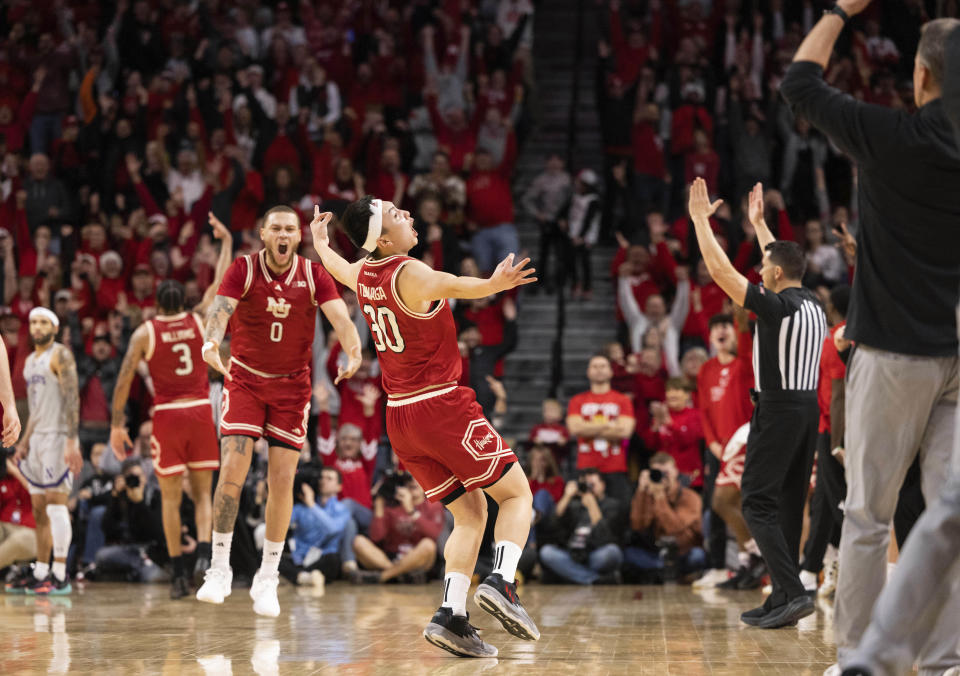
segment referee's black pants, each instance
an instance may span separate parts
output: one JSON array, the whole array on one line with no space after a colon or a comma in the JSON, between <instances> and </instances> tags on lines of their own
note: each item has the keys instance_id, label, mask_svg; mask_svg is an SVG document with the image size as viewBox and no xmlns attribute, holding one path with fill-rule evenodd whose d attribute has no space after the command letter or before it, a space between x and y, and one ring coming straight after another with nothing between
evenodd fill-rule
<instances>
[{"instance_id":1,"label":"referee's black pants","mask_svg":"<svg viewBox=\"0 0 960 676\"><path fill-rule=\"evenodd\" d=\"M773 592L766 605L774 608L805 593L799 578L799 550L805 504L817 436L819 413L815 392L761 392L752 417L741 487L743 515L767 565L772 579Z\"/></svg>"}]
</instances>

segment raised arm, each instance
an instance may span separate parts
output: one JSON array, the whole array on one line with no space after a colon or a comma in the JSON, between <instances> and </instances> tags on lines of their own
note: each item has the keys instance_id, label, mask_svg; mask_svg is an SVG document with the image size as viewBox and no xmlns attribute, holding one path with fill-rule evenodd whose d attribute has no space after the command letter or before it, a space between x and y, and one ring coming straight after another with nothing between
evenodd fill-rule
<instances>
[{"instance_id":1,"label":"raised arm","mask_svg":"<svg viewBox=\"0 0 960 676\"><path fill-rule=\"evenodd\" d=\"M642 338L651 324L642 311L633 293L629 277L622 273L618 280L618 292L620 307L628 324L632 351L636 353L642 350Z\"/></svg>"},{"instance_id":2,"label":"raised arm","mask_svg":"<svg viewBox=\"0 0 960 676\"><path fill-rule=\"evenodd\" d=\"M320 212L319 206L315 205L314 218L310 225L315 249L327 271L341 284L352 290L356 290L359 273L363 263L363 259L351 264L330 247L329 240L328 226L334 215L330 212Z\"/></svg>"},{"instance_id":3,"label":"raised arm","mask_svg":"<svg viewBox=\"0 0 960 676\"><path fill-rule=\"evenodd\" d=\"M16 405L8 359L8 355L5 344L0 338L0 404L3 408L2 446L11 447L15 445L20 435L21 429L21 423L16 409Z\"/></svg>"},{"instance_id":4,"label":"raised arm","mask_svg":"<svg viewBox=\"0 0 960 676\"><path fill-rule=\"evenodd\" d=\"M697 238L704 261L711 276L726 294L737 304L742 306L745 301L748 284L747 279L735 269L723 249L717 241L708 221L710 217L722 203L721 199L711 204L708 193L706 183L702 178L697 178L690 187L689 212L694 225Z\"/></svg>"},{"instance_id":5,"label":"raised arm","mask_svg":"<svg viewBox=\"0 0 960 676\"><path fill-rule=\"evenodd\" d=\"M82 467L82 457L80 453L78 441L79 411L79 393L77 369L75 360L72 351L64 345L57 345L56 349L51 360L51 369L57 377L64 400L64 413L67 431L67 440L64 458L67 465L74 474L78 475Z\"/></svg>"},{"instance_id":6,"label":"raised arm","mask_svg":"<svg viewBox=\"0 0 960 676\"><path fill-rule=\"evenodd\" d=\"M754 226L758 243L762 253L768 244L776 240L765 221L764 214L764 194L762 184L758 182L751 191L749 198L749 206L748 213L750 222Z\"/></svg>"},{"instance_id":7,"label":"raised arm","mask_svg":"<svg viewBox=\"0 0 960 676\"><path fill-rule=\"evenodd\" d=\"M470 299L482 298L523 285L538 281L535 277L529 276L536 271L532 268L524 268L530 259L526 258L513 266L514 254L509 254L497 267L489 279L484 279L454 275L434 270L420 261L414 260L407 262L397 275L396 282L400 297L408 306L447 298Z\"/></svg>"},{"instance_id":8,"label":"raised arm","mask_svg":"<svg viewBox=\"0 0 960 676\"><path fill-rule=\"evenodd\" d=\"M123 461L126 457L126 446L132 447L133 445L126 427L125 410L131 386L139 364L146 355L148 347L149 336L146 324L141 324L131 337L127 351L125 355L115 384L112 404L110 442L111 449L118 460Z\"/></svg>"},{"instance_id":9,"label":"raised arm","mask_svg":"<svg viewBox=\"0 0 960 676\"><path fill-rule=\"evenodd\" d=\"M214 237L221 241L221 247L215 270L214 279L205 291L201 301L192 310L203 315L210 306L232 260L233 237L229 230L211 211L208 215L208 221L212 228Z\"/></svg>"},{"instance_id":10,"label":"raised arm","mask_svg":"<svg viewBox=\"0 0 960 676\"><path fill-rule=\"evenodd\" d=\"M239 303L237 299L217 294L214 299L208 312L205 323L204 342L202 354L204 361L217 371L223 374L227 380L233 380L229 372L229 364L224 365L221 358L219 348L224 336L229 320Z\"/></svg>"}]
</instances>

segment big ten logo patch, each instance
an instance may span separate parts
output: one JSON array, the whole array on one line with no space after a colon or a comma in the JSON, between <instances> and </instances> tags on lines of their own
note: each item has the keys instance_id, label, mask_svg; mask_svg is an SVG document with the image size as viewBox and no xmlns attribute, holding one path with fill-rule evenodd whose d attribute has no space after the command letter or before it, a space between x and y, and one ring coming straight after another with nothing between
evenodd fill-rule
<instances>
[{"instance_id":1,"label":"big ten logo patch","mask_svg":"<svg viewBox=\"0 0 960 676\"><path fill-rule=\"evenodd\" d=\"M472 457L478 460L494 458L512 453L511 449L504 449L502 439L486 419L480 418L472 421L468 424L462 441L462 445Z\"/></svg>"},{"instance_id":2,"label":"big ten logo patch","mask_svg":"<svg viewBox=\"0 0 960 676\"><path fill-rule=\"evenodd\" d=\"M283 298L276 299L272 297L268 297L267 302L268 300L266 311L271 313L275 317L279 319L286 319L292 306Z\"/></svg>"}]
</instances>

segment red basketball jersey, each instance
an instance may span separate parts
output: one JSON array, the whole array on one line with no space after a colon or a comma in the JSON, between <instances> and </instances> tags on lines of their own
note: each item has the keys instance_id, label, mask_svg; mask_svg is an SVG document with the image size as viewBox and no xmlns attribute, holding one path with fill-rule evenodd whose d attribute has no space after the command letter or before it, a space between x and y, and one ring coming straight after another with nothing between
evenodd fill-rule
<instances>
[{"instance_id":1,"label":"red basketball jersey","mask_svg":"<svg viewBox=\"0 0 960 676\"><path fill-rule=\"evenodd\" d=\"M339 298L335 283L320 264L294 254L291 268L277 279L266 263L265 250L258 253L239 257L230 265L217 294L239 300L238 305L230 321L231 339L231 359L239 366L261 376L286 376L309 367L318 305Z\"/></svg>"},{"instance_id":2,"label":"red basketball jersey","mask_svg":"<svg viewBox=\"0 0 960 676\"><path fill-rule=\"evenodd\" d=\"M367 259L361 268L358 279L357 296L372 335L382 373L383 389L389 394L404 394L447 383L455 383L461 376L461 361L452 312L446 300L440 300L429 313L413 312L403 304L396 290L395 280L397 272L412 258L398 255L378 260Z\"/></svg>"},{"instance_id":3,"label":"red basketball jersey","mask_svg":"<svg viewBox=\"0 0 960 676\"><path fill-rule=\"evenodd\" d=\"M149 342L145 358L155 390L154 401L158 405L177 400L208 399L209 391L207 368L201 354L203 339L203 326L198 317L191 313L184 312L170 316L159 316L146 323Z\"/></svg>"}]
</instances>

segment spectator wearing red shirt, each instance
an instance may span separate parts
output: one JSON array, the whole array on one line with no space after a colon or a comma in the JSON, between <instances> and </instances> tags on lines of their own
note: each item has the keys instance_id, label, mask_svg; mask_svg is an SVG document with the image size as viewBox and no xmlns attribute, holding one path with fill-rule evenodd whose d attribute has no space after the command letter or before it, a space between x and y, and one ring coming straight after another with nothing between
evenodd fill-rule
<instances>
[{"instance_id":1,"label":"spectator wearing red shirt","mask_svg":"<svg viewBox=\"0 0 960 676\"><path fill-rule=\"evenodd\" d=\"M697 263L695 277L691 286L689 312L681 334L681 339L698 339L705 345L710 345L710 319L723 312L724 307L727 296L711 278L704 262L701 258Z\"/></svg>"},{"instance_id":2,"label":"spectator wearing red shirt","mask_svg":"<svg viewBox=\"0 0 960 676\"><path fill-rule=\"evenodd\" d=\"M707 180L709 185L717 185L719 169L719 157L711 146L710 139L706 131L699 128L694 131L693 138L693 150L685 155L685 184L690 184L696 177L702 177Z\"/></svg>"},{"instance_id":3,"label":"spectator wearing red shirt","mask_svg":"<svg viewBox=\"0 0 960 676\"><path fill-rule=\"evenodd\" d=\"M344 379L336 386L340 399L339 425L351 423L365 430L368 417L379 417L382 389L379 376L371 376L374 363L372 353L368 350L363 350L361 366L352 378ZM328 375L332 383L338 377L338 362L343 349L338 341L331 345L326 365Z\"/></svg>"},{"instance_id":4,"label":"spectator wearing red shirt","mask_svg":"<svg viewBox=\"0 0 960 676\"><path fill-rule=\"evenodd\" d=\"M666 382L666 402L651 402L651 427L644 435L646 443L651 449L667 453L674 458L680 473L688 477L692 489L703 489L703 467L701 453L703 434L699 411L691 405L691 398L685 380L681 378L672 378Z\"/></svg>"},{"instance_id":5,"label":"spectator wearing red shirt","mask_svg":"<svg viewBox=\"0 0 960 676\"><path fill-rule=\"evenodd\" d=\"M320 411L317 422L317 446L318 454L324 466L337 468L341 475L341 491L338 497L341 501L351 501L368 509L372 509L371 488L377 459L379 435L379 419L376 425L368 425L362 429L356 425L349 423L340 424L338 429L333 430L325 399L318 404ZM369 514L366 518L357 519L358 525L364 528L369 527ZM357 512L352 505L348 505L353 513ZM317 391L326 389L321 387Z\"/></svg>"},{"instance_id":6,"label":"spectator wearing red shirt","mask_svg":"<svg viewBox=\"0 0 960 676\"><path fill-rule=\"evenodd\" d=\"M634 122L631 134L633 161L634 198L640 202L640 208L644 211L663 209L666 205L666 183L668 176L663 147L663 141L660 135L660 109L654 102L637 108L634 114Z\"/></svg>"},{"instance_id":7,"label":"spectator wearing red shirt","mask_svg":"<svg viewBox=\"0 0 960 676\"><path fill-rule=\"evenodd\" d=\"M35 527L30 498L25 482L19 472L10 460L5 460L7 468L7 476L0 480L0 570L20 561L29 561L36 558L36 546Z\"/></svg>"},{"instance_id":8,"label":"spectator wearing red shirt","mask_svg":"<svg viewBox=\"0 0 960 676\"><path fill-rule=\"evenodd\" d=\"M589 361L587 371L590 390L576 395L569 402L567 414L567 428L577 439L578 450L577 469L595 468L602 474L609 494L617 499L628 500L631 494L632 487L627 477L627 442L635 430L634 406L625 394L612 390L610 384L614 373L610 361L605 355L595 355Z\"/></svg>"},{"instance_id":9,"label":"spectator wearing red shirt","mask_svg":"<svg viewBox=\"0 0 960 676\"><path fill-rule=\"evenodd\" d=\"M545 446L551 450L556 464L562 463L567 458L567 446L570 436L564 423L563 409L557 399L545 399L542 404L542 421L532 428L529 435L529 441L536 446L541 445Z\"/></svg>"},{"instance_id":10,"label":"spectator wearing red shirt","mask_svg":"<svg viewBox=\"0 0 960 676\"><path fill-rule=\"evenodd\" d=\"M435 563L437 552L437 541L445 525L444 508L442 504L427 502L422 489L409 474L405 485L398 486L395 496L396 506L388 506L386 500L378 495L374 500L374 514L368 538L360 534L353 543L358 563L366 570L380 572L375 576L361 580L385 582L409 573L412 580L425 580L425 574Z\"/></svg>"},{"instance_id":11,"label":"spectator wearing red shirt","mask_svg":"<svg viewBox=\"0 0 960 676\"><path fill-rule=\"evenodd\" d=\"M620 13L620 0L611 0L610 7L610 29L611 41L614 52L617 72L624 82L631 84L637 80L641 70L648 61L657 58L657 50L654 44L648 43L647 39L648 31L644 30L642 23L632 18L628 20L628 29L625 34L623 23ZM659 22L655 22L648 34L652 34L652 39L655 43L659 36ZM655 18L659 17L659 13L654 13Z\"/></svg>"},{"instance_id":12,"label":"spectator wearing red shirt","mask_svg":"<svg viewBox=\"0 0 960 676\"><path fill-rule=\"evenodd\" d=\"M474 169L467 183L467 203L466 216L468 228L474 232L471 241L472 253L482 273L490 273L508 254L519 252L519 242L514 222L514 203L509 178L502 170L494 167L491 154L483 148L477 150Z\"/></svg>"},{"instance_id":13,"label":"spectator wearing red shirt","mask_svg":"<svg viewBox=\"0 0 960 676\"><path fill-rule=\"evenodd\" d=\"M368 172L367 189L370 194L383 195L385 200L389 198L398 208L402 208L405 194L409 179L401 168L401 159L398 150L393 147L385 147L382 151L377 165Z\"/></svg>"}]
</instances>

